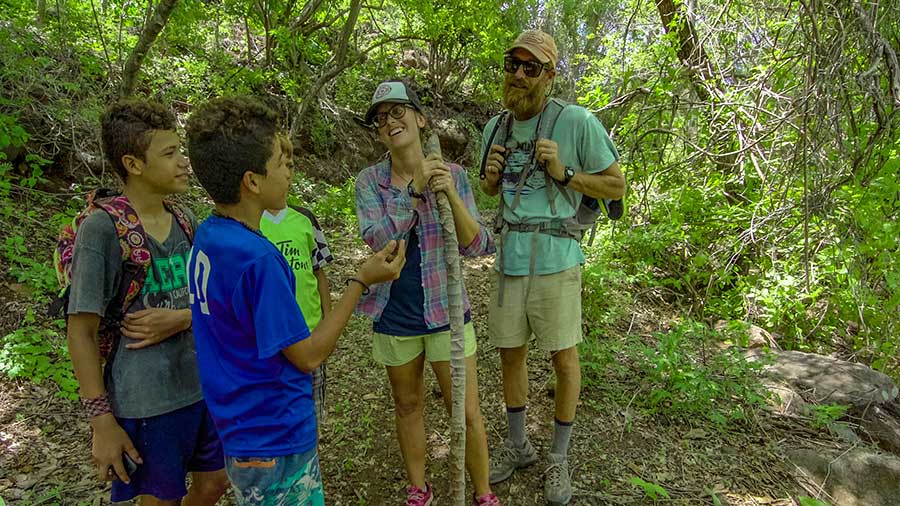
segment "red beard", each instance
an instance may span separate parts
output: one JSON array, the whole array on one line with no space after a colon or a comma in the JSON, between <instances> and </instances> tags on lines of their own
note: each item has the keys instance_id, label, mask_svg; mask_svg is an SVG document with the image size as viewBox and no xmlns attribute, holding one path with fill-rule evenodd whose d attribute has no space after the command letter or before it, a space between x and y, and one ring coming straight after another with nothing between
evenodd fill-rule
<instances>
[{"instance_id":1,"label":"red beard","mask_svg":"<svg viewBox=\"0 0 900 506\"><path fill-rule=\"evenodd\" d=\"M536 83L529 88L526 83L512 76L507 76L503 85L503 105L517 116L529 116L529 113L537 113L542 105L545 98L546 85L542 83Z\"/></svg>"}]
</instances>

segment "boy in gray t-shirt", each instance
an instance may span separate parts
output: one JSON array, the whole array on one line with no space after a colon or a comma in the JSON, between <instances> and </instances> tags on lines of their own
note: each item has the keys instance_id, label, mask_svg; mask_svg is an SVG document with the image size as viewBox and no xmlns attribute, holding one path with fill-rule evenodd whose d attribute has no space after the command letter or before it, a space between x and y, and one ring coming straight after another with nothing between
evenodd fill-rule
<instances>
[{"instance_id":1,"label":"boy in gray t-shirt","mask_svg":"<svg viewBox=\"0 0 900 506\"><path fill-rule=\"evenodd\" d=\"M186 271L196 219L185 210L164 201L164 197L187 190L189 165L182 152L173 114L158 104L139 101L123 101L112 105L103 116L101 126L105 154L124 183L124 192L115 200L143 229L143 237L136 238L138 227L124 235L132 246L142 243L140 253L150 253L147 275L121 320L121 331L103 369L97 341L101 318L110 318L121 310L124 269L135 265L123 262L118 217L101 209L87 216L77 228L72 258L67 327L69 348L83 403L92 427L92 457L101 480L113 480L111 502L122 502L142 495L155 504L178 504L187 495L192 504L214 505L228 487L221 444L202 397L192 331ZM184 485L189 471L193 475L190 491ZM127 467L128 459L137 464L132 470Z\"/></svg>"}]
</instances>

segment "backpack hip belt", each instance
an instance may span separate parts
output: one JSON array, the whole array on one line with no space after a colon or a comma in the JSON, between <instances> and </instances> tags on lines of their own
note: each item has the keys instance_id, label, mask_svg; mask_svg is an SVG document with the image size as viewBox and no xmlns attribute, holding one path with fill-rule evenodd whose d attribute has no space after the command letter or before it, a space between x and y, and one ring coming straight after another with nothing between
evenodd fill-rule
<instances>
[{"instance_id":1,"label":"backpack hip belt","mask_svg":"<svg viewBox=\"0 0 900 506\"><path fill-rule=\"evenodd\" d=\"M503 247L509 232L531 233L528 283L525 296L527 302L536 273L536 256L539 234L580 241L585 230L590 229L593 225L578 223L575 217L567 219L558 219L537 223L528 224L518 223L511 223L501 218L499 228L495 230L499 237L497 244L498 257L500 264L500 273L498 283L498 307L503 307L506 274Z\"/></svg>"},{"instance_id":2,"label":"backpack hip belt","mask_svg":"<svg viewBox=\"0 0 900 506\"><path fill-rule=\"evenodd\" d=\"M512 211L518 207L525 182L536 170L543 170L535 160L535 144L539 138L551 138L556 122L567 104L559 99L551 98L540 115L536 132L536 138L522 143L516 141L509 136L512 114L508 111L501 112L490 134L482 156L480 178L486 178L486 166L491 144L497 143L503 145L508 153L515 150L530 152L530 156L520 174L511 204L507 205L502 193L502 173L500 202L494 229L500 268L500 276L498 286L498 306L502 307L504 295L505 265L503 253L503 245L509 231L524 232L536 232L532 235L528 287L525 294L527 299L535 274L537 238L539 233L581 241L586 230L591 230L589 245L593 242L596 231L596 221L600 214L601 205L609 218L616 221L622 214L622 201L601 200L593 199L583 195L579 203L557 180L546 177L549 212L552 217L557 215L556 202L557 194L561 195L570 206L576 209L575 216L567 219L553 218L538 224L514 224L504 220L504 214L507 207Z\"/></svg>"}]
</instances>

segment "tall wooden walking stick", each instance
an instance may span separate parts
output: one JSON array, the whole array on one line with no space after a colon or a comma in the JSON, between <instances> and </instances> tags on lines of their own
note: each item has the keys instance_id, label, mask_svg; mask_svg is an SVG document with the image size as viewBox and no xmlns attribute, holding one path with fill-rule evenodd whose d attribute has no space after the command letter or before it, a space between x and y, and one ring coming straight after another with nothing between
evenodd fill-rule
<instances>
[{"instance_id":1,"label":"tall wooden walking stick","mask_svg":"<svg viewBox=\"0 0 900 506\"><path fill-rule=\"evenodd\" d=\"M455 506L462 506L466 505L465 490L465 461L466 435L465 412L466 373L464 326L464 311L462 299L463 276L461 271L458 240L451 207L447 195L441 192L436 195L437 203L443 234L445 258L448 269L448 292L451 341L451 374L452 394L450 429L451 434L450 457L450 479L451 503ZM426 143L425 153L442 155L438 135L432 132Z\"/></svg>"}]
</instances>

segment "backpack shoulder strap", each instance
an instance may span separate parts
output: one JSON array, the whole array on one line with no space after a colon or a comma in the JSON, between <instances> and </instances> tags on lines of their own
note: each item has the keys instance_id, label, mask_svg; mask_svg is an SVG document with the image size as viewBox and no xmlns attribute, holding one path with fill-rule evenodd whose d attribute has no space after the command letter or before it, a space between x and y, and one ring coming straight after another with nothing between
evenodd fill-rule
<instances>
[{"instance_id":1,"label":"backpack shoulder strap","mask_svg":"<svg viewBox=\"0 0 900 506\"><path fill-rule=\"evenodd\" d=\"M488 137L486 145L484 146L482 159L480 169L480 179L485 179L486 175L486 164L491 145L495 143L495 140L499 140L501 144L505 144L506 139L508 135L508 125L509 111L505 110L496 116L497 120Z\"/></svg>"},{"instance_id":2,"label":"backpack shoulder strap","mask_svg":"<svg viewBox=\"0 0 900 506\"><path fill-rule=\"evenodd\" d=\"M568 105L565 101L554 97L549 99L541 115L536 131L535 143L538 139L550 139L559 117L563 111ZM556 181L551 179L547 184L547 191L551 210L551 214L556 215L556 207L555 205L556 193L561 193L570 206L575 207L575 202L560 184Z\"/></svg>"},{"instance_id":3,"label":"backpack shoulder strap","mask_svg":"<svg viewBox=\"0 0 900 506\"><path fill-rule=\"evenodd\" d=\"M164 201L164 204L167 210L171 212L175 218L179 226L188 238L189 241L192 245L194 237L194 227L189 215L181 206L173 202L168 201Z\"/></svg>"},{"instance_id":4,"label":"backpack shoulder strap","mask_svg":"<svg viewBox=\"0 0 900 506\"><path fill-rule=\"evenodd\" d=\"M142 289L150 264L151 256L147 241L147 235L135 211L126 196L119 196L95 201L96 205L101 208L110 216L113 221L119 241L123 271L120 287L116 295L116 300L121 302L113 306L122 316ZM175 214L177 220L179 215Z\"/></svg>"},{"instance_id":5,"label":"backpack shoulder strap","mask_svg":"<svg viewBox=\"0 0 900 506\"><path fill-rule=\"evenodd\" d=\"M569 104L562 100L554 97L549 99L541 117L536 133L538 139L550 139L558 119L563 111Z\"/></svg>"}]
</instances>

